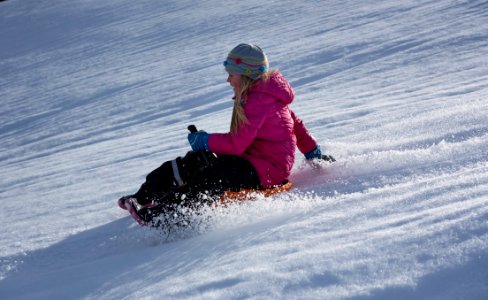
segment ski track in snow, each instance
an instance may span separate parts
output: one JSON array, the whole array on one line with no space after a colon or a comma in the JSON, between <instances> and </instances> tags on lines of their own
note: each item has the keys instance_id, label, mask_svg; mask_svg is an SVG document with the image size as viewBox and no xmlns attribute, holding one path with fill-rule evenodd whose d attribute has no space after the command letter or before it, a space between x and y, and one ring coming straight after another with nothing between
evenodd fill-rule
<instances>
[{"instance_id":1,"label":"ski track in snow","mask_svg":"<svg viewBox=\"0 0 488 300\"><path fill-rule=\"evenodd\" d=\"M486 299L488 288L488 8L486 1L304 1L251 1L232 3L221 1L137 1L54 1L44 2L10 0L0 3L0 40L0 69L0 164L1 174L0 289L1 299L234 299L239 298L348 299ZM253 42L265 48L273 68L279 68L295 87L296 97L292 107L305 122L326 152L336 156L337 163L314 166L304 162L299 151L291 179L295 186L289 193L238 205L208 209L192 217L195 225L169 235L138 227L115 203L118 197L135 191L149 171L189 150L185 128L191 123L210 132L226 132L231 112L230 90L221 64L230 48L241 42Z\"/></svg>"}]
</instances>

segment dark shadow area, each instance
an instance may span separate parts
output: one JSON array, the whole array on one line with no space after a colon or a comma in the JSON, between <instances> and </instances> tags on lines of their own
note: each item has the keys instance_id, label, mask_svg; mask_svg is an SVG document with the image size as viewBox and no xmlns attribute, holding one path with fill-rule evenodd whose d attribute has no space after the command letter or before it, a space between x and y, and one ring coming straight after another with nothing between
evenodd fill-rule
<instances>
[{"instance_id":1,"label":"dark shadow area","mask_svg":"<svg viewBox=\"0 0 488 300\"><path fill-rule=\"evenodd\" d=\"M1 258L2 268L5 278L0 281L0 294L2 299L79 299L91 295L96 291L122 274L131 273L141 265L151 261L157 253L150 251L145 251L145 256L139 255L141 251L149 247L165 243L165 238L147 229L137 228L131 218L127 217L112 222L99 227L74 234L51 246L24 254ZM5 265L10 265L10 271L5 270Z\"/></svg>"}]
</instances>

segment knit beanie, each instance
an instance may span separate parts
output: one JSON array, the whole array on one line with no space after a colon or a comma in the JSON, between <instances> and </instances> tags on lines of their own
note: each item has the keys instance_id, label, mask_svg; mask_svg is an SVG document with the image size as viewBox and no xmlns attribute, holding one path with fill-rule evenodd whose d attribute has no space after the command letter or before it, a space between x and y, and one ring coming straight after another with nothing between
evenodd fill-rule
<instances>
[{"instance_id":1,"label":"knit beanie","mask_svg":"<svg viewBox=\"0 0 488 300\"><path fill-rule=\"evenodd\" d=\"M244 44L240 44L230 51L226 60L224 64L226 71L230 74L239 74L250 77L252 79L257 79L267 70L269 66L267 58L265 54L262 49L258 46L253 44L246 44L242 43Z\"/></svg>"}]
</instances>

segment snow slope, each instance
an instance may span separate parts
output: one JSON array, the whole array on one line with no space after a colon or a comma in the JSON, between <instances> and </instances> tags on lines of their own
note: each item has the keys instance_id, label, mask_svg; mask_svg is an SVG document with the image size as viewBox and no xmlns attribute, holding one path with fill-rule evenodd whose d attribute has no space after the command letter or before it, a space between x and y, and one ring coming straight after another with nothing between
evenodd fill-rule
<instances>
[{"instance_id":1,"label":"snow slope","mask_svg":"<svg viewBox=\"0 0 488 300\"><path fill-rule=\"evenodd\" d=\"M8 0L0 3L0 198L0 294L2 299L282 299L488 299L488 2L480 0L330 1L175 1L113 1ZM292 106L327 152L338 158L335 164L313 169L298 154L292 178L296 186L290 193L241 205L213 210L194 217L196 226L168 237L137 226L116 204L117 197L135 191L147 173L164 162L188 151L186 126L192 123L210 132L226 132L231 115L231 92L221 63L230 49L241 42L253 42L265 48L273 68L279 68L294 86L297 96Z\"/></svg>"}]
</instances>

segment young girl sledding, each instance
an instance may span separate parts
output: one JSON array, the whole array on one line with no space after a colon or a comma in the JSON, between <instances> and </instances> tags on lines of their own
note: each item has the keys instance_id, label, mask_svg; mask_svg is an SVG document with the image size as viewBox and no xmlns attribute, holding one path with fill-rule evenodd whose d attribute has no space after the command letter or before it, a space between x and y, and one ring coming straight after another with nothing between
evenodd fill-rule
<instances>
[{"instance_id":1,"label":"young girl sledding","mask_svg":"<svg viewBox=\"0 0 488 300\"><path fill-rule=\"evenodd\" d=\"M164 226L164 219L182 207L196 210L202 205L213 204L225 191L237 191L245 189L260 190L270 189L287 183L295 158L296 146L304 154L307 160L318 159L334 161L332 156L322 155L320 147L301 121L288 106L294 100L294 92L289 83L279 71L269 69L268 59L260 47L252 44L240 44L229 52L224 64L228 77L228 81L234 92L234 105L229 133L209 133L194 130L187 136L192 150L184 156L166 162L146 176L146 180L135 194L119 198L119 206L127 210L139 224L157 227Z\"/></svg>"}]
</instances>

